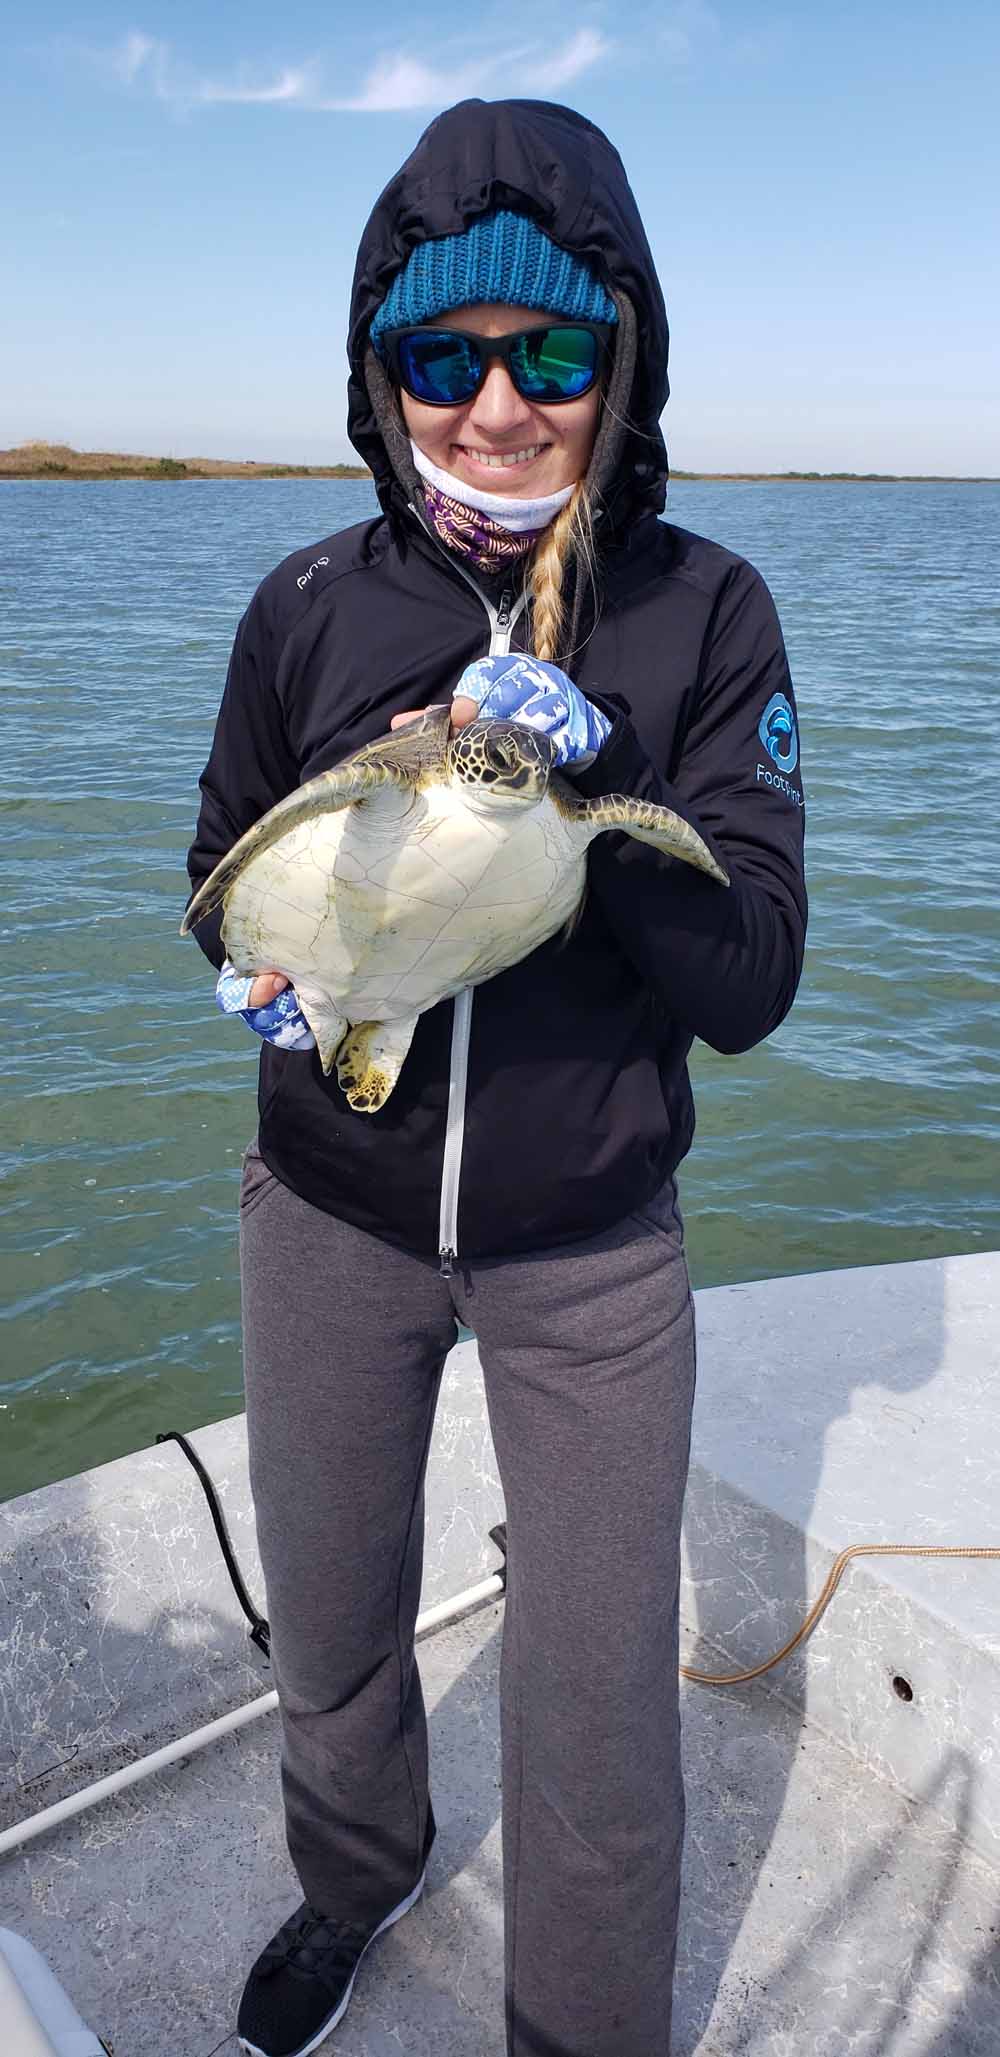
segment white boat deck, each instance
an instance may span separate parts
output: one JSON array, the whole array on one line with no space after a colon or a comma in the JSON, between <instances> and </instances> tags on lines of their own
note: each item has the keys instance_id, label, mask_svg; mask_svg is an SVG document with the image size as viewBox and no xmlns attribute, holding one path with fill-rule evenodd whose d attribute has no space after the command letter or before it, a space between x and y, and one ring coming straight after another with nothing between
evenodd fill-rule
<instances>
[{"instance_id":1,"label":"white boat deck","mask_svg":"<svg viewBox=\"0 0 1000 2057\"><path fill-rule=\"evenodd\" d=\"M1000 2031L1000 1563L880 1558L855 1563L807 1645L764 1680L734 1688L683 1687L688 1815L672 2057L997 2057ZM686 1524L683 1661L719 1671L757 1662L787 1640L842 1546L859 1540L1000 1546L996 1475L1000 1257L983 1256L771 1282L699 1295L699 1391ZM198 1484L177 1446L166 1444L0 1507L2 1827L270 1687L270 1672L247 1639ZM248 1964L300 1896L284 1847L277 1781L277 1716L271 1714L0 1860L0 1922L37 1944L88 2022L123 2057L235 2057L234 2012ZM439 1830L423 1902L371 1951L345 2021L324 2047L340 2057L504 2057L496 1676L503 1602L426 1637L419 1652L431 1723L432 1781ZM427 1603L466 1587L498 1562L486 1531L501 1514L472 1345L453 1353L429 1480ZM240 1564L261 1606L241 1417L192 1436L219 1487Z\"/></svg>"}]
</instances>

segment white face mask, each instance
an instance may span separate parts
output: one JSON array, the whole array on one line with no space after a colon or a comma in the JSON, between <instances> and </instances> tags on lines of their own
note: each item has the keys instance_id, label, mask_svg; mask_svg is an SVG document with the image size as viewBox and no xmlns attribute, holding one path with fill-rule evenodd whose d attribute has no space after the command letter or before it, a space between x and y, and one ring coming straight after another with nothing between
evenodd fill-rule
<instances>
[{"instance_id":1,"label":"white face mask","mask_svg":"<svg viewBox=\"0 0 1000 2057\"><path fill-rule=\"evenodd\" d=\"M415 466L420 476L450 498L469 508L484 513L513 535L545 528L570 498L576 487L571 485L553 494L533 500L486 492L472 486L436 466L411 438L411 449Z\"/></svg>"}]
</instances>

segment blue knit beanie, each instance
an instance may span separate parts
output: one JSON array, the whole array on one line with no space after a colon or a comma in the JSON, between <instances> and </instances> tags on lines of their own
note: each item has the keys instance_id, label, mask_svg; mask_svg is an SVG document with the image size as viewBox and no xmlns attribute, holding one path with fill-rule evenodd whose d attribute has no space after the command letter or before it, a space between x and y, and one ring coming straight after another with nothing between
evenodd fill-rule
<instances>
[{"instance_id":1,"label":"blue knit beanie","mask_svg":"<svg viewBox=\"0 0 1000 2057\"><path fill-rule=\"evenodd\" d=\"M417 244L369 325L371 342L383 358L382 334L386 329L422 325L447 310L467 305L497 303L528 307L572 319L614 324L618 319L616 305L585 262L557 246L531 219L505 209L477 218L465 232Z\"/></svg>"}]
</instances>

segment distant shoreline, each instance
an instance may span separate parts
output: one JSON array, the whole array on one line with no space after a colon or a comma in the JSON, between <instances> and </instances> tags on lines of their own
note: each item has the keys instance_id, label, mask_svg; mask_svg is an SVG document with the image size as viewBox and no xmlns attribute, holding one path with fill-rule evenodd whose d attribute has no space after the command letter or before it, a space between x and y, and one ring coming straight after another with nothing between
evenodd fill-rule
<instances>
[{"instance_id":1,"label":"distant shoreline","mask_svg":"<svg viewBox=\"0 0 1000 2057\"><path fill-rule=\"evenodd\" d=\"M99 481L126 479L185 481L226 478L259 479L370 479L372 475L365 466L346 464L314 466L198 458L179 459L106 452L79 452L69 446L38 442L0 451L0 480ZM767 472L733 471L715 473L677 469L670 473L674 481L702 482L805 483L1000 483L1000 479L986 475L903 474L801 471Z\"/></svg>"},{"instance_id":2,"label":"distant shoreline","mask_svg":"<svg viewBox=\"0 0 1000 2057\"><path fill-rule=\"evenodd\" d=\"M69 446L34 442L0 451L0 479L27 479L99 481L117 479L190 480L218 478L334 478L367 479L372 475L366 466L341 464L313 466L193 458L181 459L112 452L80 452Z\"/></svg>"}]
</instances>

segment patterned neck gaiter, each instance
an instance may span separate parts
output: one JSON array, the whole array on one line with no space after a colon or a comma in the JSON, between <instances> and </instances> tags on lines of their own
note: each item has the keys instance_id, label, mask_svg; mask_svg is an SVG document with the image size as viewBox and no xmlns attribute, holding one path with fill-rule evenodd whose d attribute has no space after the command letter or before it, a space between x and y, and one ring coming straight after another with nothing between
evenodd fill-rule
<instances>
[{"instance_id":1,"label":"patterned neck gaiter","mask_svg":"<svg viewBox=\"0 0 1000 2057\"><path fill-rule=\"evenodd\" d=\"M425 479L422 483L426 510L435 532L445 545L482 571L489 572L501 569L503 565L527 554L548 525L514 534L502 526L484 511L472 508L453 498Z\"/></svg>"}]
</instances>

